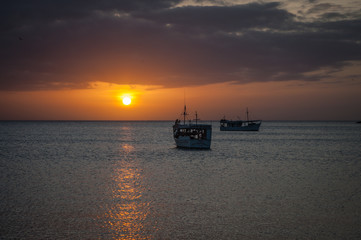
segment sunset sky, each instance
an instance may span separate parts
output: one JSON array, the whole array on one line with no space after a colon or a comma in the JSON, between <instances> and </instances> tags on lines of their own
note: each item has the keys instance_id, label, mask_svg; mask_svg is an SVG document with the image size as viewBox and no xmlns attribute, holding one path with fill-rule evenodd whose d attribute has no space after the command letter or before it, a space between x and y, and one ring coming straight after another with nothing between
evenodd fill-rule
<instances>
[{"instance_id":1,"label":"sunset sky","mask_svg":"<svg viewBox=\"0 0 361 240\"><path fill-rule=\"evenodd\" d=\"M218 120L224 116L233 119L245 117L245 109L249 108L251 117L266 120L361 120L361 2L357 0L334 1L330 0L239 1L165 0L81 0L77 1L61 0L3 0L0 9L0 120L173 120L180 117L185 101L190 114L197 111L201 119ZM122 100L126 95L132 99L131 105L123 105Z\"/></svg>"}]
</instances>

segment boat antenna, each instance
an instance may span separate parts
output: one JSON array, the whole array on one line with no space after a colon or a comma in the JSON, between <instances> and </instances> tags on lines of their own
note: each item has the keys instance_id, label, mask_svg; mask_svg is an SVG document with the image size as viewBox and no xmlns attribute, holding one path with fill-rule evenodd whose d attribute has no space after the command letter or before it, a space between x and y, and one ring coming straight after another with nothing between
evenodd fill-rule
<instances>
[{"instance_id":1,"label":"boat antenna","mask_svg":"<svg viewBox=\"0 0 361 240\"><path fill-rule=\"evenodd\" d=\"M184 87L184 105L186 105L186 91Z\"/></svg>"},{"instance_id":2,"label":"boat antenna","mask_svg":"<svg viewBox=\"0 0 361 240\"><path fill-rule=\"evenodd\" d=\"M196 120L196 124L197 126L197 121L201 119L198 119L198 115L196 110L195 115L196 115L195 122Z\"/></svg>"},{"instance_id":3,"label":"boat antenna","mask_svg":"<svg viewBox=\"0 0 361 240\"><path fill-rule=\"evenodd\" d=\"M184 87L184 112L182 114L184 119L184 123L185 125L186 115L188 115L186 109L186 90Z\"/></svg>"},{"instance_id":4,"label":"boat antenna","mask_svg":"<svg viewBox=\"0 0 361 240\"><path fill-rule=\"evenodd\" d=\"M188 115L186 109L186 105L184 105L184 112L182 113L184 120L184 125L185 123L186 115Z\"/></svg>"},{"instance_id":5,"label":"boat antenna","mask_svg":"<svg viewBox=\"0 0 361 240\"><path fill-rule=\"evenodd\" d=\"M248 122L249 120L249 115L248 117L249 112L248 111L248 106L246 109L247 119Z\"/></svg>"}]
</instances>

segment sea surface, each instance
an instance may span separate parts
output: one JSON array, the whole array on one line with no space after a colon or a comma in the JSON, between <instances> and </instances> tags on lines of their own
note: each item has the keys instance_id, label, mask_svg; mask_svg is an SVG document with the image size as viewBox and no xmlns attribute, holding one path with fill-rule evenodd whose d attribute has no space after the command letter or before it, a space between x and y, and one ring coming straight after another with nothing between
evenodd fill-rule
<instances>
[{"instance_id":1,"label":"sea surface","mask_svg":"<svg viewBox=\"0 0 361 240\"><path fill-rule=\"evenodd\" d=\"M36 122L0 122L0 239L253 239L361 239L361 124L350 122L263 122L259 132L220 132L218 122L213 122L213 134L211 150L185 150L176 148L172 135L172 122Z\"/></svg>"}]
</instances>

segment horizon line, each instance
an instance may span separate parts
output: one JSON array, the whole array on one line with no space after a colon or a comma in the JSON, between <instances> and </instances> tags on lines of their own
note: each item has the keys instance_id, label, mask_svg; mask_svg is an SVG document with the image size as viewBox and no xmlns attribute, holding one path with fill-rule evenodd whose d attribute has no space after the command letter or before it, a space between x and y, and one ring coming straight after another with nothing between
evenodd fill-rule
<instances>
[{"instance_id":1,"label":"horizon line","mask_svg":"<svg viewBox=\"0 0 361 240\"><path fill-rule=\"evenodd\" d=\"M88 120L84 119L80 120L73 120L65 119L63 120L59 119L57 120L45 119L0 119L0 122L172 122L175 120ZM360 122L360 120L311 120L313 119L307 120L278 120L272 119L274 120L260 120L263 122ZM218 122L221 120L199 120L199 122Z\"/></svg>"}]
</instances>

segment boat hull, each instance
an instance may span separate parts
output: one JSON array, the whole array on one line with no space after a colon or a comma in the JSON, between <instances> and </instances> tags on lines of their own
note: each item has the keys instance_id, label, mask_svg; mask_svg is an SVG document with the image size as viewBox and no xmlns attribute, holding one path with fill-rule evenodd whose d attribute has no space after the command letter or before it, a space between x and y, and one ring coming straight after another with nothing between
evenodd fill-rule
<instances>
[{"instance_id":1,"label":"boat hull","mask_svg":"<svg viewBox=\"0 0 361 240\"><path fill-rule=\"evenodd\" d=\"M185 148L202 149L210 149L211 143L211 141L209 140L191 139L190 137L186 136L187 137L182 137L174 138L176 145L179 148Z\"/></svg>"},{"instance_id":2,"label":"boat hull","mask_svg":"<svg viewBox=\"0 0 361 240\"><path fill-rule=\"evenodd\" d=\"M212 132L212 128L211 125L199 124L177 124L173 126L173 136L177 147L181 148L200 149L210 149L211 143Z\"/></svg>"},{"instance_id":3,"label":"boat hull","mask_svg":"<svg viewBox=\"0 0 361 240\"><path fill-rule=\"evenodd\" d=\"M259 131L260 125L262 124L255 124L253 125L237 127L226 127L222 126L220 127L220 131Z\"/></svg>"}]
</instances>

